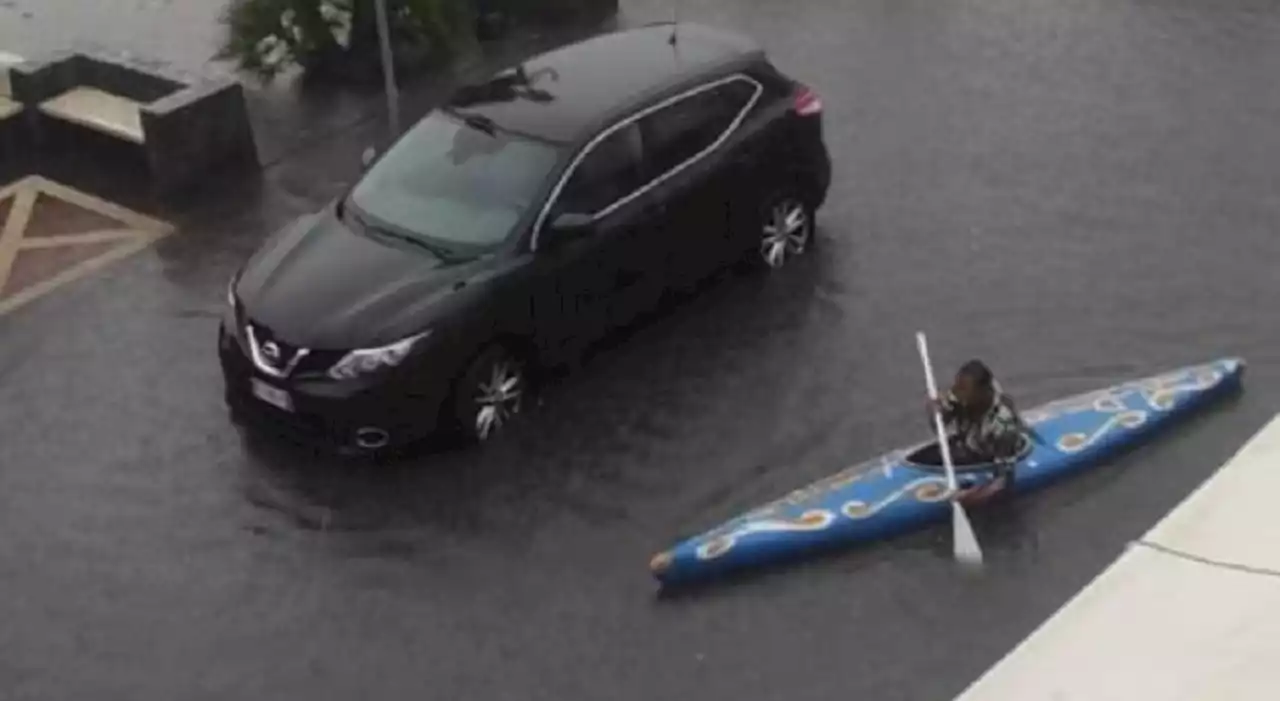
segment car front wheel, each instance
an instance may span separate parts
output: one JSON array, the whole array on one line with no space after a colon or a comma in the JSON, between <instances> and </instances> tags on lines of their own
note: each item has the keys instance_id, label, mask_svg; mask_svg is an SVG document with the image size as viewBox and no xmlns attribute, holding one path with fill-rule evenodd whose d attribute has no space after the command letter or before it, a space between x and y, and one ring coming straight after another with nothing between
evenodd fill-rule
<instances>
[{"instance_id":1,"label":"car front wheel","mask_svg":"<svg viewBox=\"0 0 1280 701\"><path fill-rule=\"evenodd\" d=\"M785 191L765 199L758 216L758 240L755 259L760 267L771 270L780 268L793 258L803 254L812 244L814 229L814 214L812 208L802 199L793 193Z\"/></svg>"},{"instance_id":2,"label":"car front wheel","mask_svg":"<svg viewBox=\"0 0 1280 701\"><path fill-rule=\"evenodd\" d=\"M511 422L520 412L529 389L525 365L518 357L498 344L489 347L472 361L458 382L454 394L454 419L464 438L471 443L482 443L490 439L503 427Z\"/></svg>"}]
</instances>

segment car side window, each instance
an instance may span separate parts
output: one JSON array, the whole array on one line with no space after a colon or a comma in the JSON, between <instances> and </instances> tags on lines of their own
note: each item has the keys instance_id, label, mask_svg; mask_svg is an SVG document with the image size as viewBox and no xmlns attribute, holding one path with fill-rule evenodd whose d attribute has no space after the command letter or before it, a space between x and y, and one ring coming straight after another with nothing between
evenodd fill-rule
<instances>
[{"instance_id":1,"label":"car side window","mask_svg":"<svg viewBox=\"0 0 1280 701\"><path fill-rule=\"evenodd\" d=\"M646 156L651 173L656 176L666 173L714 144L733 123L741 111L755 94L755 87L743 80L733 80L722 85L693 94L653 113L640 120Z\"/></svg>"},{"instance_id":2,"label":"car side window","mask_svg":"<svg viewBox=\"0 0 1280 701\"><path fill-rule=\"evenodd\" d=\"M579 163L561 191L557 207L558 213L570 212L584 214L596 214L635 191L642 185L640 163L641 144L638 128L633 124L628 124L614 132L594 146Z\"/></svg>"},{"instance_id":3,"label":"car side window","mask_svg":"<svg viewBox=\"0 0 1280 701\"><path fill-rule=\"evenodd\" d=\"M746 107L755 96L759 89L756 84L743 79L736 79L723 84L713 89L713 90L725 104L725 108L730 111L729 124Z\"/></svg>"}]
</instances>

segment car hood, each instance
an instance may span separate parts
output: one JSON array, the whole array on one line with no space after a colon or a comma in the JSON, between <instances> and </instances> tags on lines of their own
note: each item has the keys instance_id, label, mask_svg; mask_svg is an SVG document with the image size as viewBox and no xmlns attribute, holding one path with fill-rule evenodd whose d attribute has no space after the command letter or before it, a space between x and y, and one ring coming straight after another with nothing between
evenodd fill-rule
<instances>
[{"instance_id":1,"label":"car hood","mask_svg":"<svg viewBox=\"0 0 1280 701\"><path fill-rule=\"evenodd\" d=\"M382 345L419 331L432 323L432 311L443 299L465 287L478 270L479 262L449 263L426 250L365 235L351 230L335 216L332 209L302 218L276 233L247 262L235 288L249 321L269 329L274 337L291 344L313 348L344 349Z\"/></svg>"}]
</instances>

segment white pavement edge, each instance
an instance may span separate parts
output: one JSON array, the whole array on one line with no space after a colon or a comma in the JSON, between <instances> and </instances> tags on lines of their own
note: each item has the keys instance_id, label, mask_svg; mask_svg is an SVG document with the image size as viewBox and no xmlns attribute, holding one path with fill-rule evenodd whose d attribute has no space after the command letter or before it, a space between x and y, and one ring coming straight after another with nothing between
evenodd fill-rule
<instances>
[{"instance_id":1,"label":"white pavement edge","mask_svg":"<svg viewBox=\"0 0 1280 701\"><path fill-rule=\"evenodd\" d=\"M9 67L23 63L24 59L20 56L0 50L0 98L7 98L12 96L9 75Z\"/></svg>"},{"instance_id":2,"label":"white pavement edge","mask_svg":"<svg viewBox=\"0 0 1280 701\"><path fill-rule=\"evenodd\" d=\"M1031 635L960 695L956 701L1274 701L1280 697L1280 516L1276 500L1280 493L1280 419L1277 415L1209 479Z\"/></svg>"}]
</instances>

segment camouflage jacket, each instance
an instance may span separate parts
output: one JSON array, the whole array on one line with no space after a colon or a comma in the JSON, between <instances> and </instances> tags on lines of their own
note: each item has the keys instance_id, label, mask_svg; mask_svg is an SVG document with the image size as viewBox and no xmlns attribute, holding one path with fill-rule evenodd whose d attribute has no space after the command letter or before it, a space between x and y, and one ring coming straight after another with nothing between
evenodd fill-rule
<instances>
[{"instance_id":1,"label":"camouflage jacket","mask_svg":"<svg viewBox=\"0 0 1280 701\"><path fill-rule=\"evenodd\" d=\"M954 399L949 393L942 400L942 415L944 423L952 434L974 455L983 457L989 462L1007 464L1015 462L1023 445L1027 428L1011 402L1004 394L997 390L992 406L986 413L976 419L957 412Z\"/></svg>"}]
</instances>

